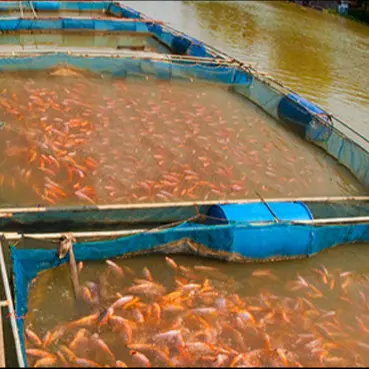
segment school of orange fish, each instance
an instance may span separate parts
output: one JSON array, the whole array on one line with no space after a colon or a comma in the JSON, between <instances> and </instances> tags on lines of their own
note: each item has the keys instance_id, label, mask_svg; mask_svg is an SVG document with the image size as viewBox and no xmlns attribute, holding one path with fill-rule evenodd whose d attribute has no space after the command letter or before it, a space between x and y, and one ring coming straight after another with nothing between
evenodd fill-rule
<instances>
[{"instance_id":1,"label":"school of orange fish","mask_svg":"<svg viewBox=\"0 0 369 369\"><path fill-rule=\"evenodd\" d=\"M325 160L322 153L302 141L296 142L296 137L240 98L223 88L205 84L138 79L99 78L77 75L67 77L48 72L1 74L0 105L0 145L1 156L0 193L5 194L9 202L25 205L92 204L211 200L254 197L256 191L265 196L316 196L356 194L362 190L358 184L347 177L347 172L330 160Z\"/></svg>"},{"instance_id":2,"label":"school of orange fish","mask_svg":"<svg viewBox=\"0 0 369 369\"><path fill-rule=\"evenodd\" d=\"M106 260L106 266L94 281L84 282L81 287L81 297L90 310L84 316L58 325L41 337L32 325L26 323L25 335L28 364L34 367L158 367L328 367L367 366L369 355L369 322L367 293L369 288L369 277L342 270L328 270L323 266L311 270L308 277L297 273L296 279L285 283L285 293L277 295L261 287L259 295L243 296L237 293L237 283L234 278L214 267L198 265L188 266L178 264L171 257L164 257L167 264L166 286L156 280L147 267L137 271L117 261ZM252 283L270 281L281 284L282 278L268 269L256 269L250 275ZM329 309L330 298L334 293L345 304L334 310ZM360 316L353 314L348 320L348 313L354 305L362 311ZM83 275L83 263L78 266L80 276Z\"/></svg>"}]
</instances>

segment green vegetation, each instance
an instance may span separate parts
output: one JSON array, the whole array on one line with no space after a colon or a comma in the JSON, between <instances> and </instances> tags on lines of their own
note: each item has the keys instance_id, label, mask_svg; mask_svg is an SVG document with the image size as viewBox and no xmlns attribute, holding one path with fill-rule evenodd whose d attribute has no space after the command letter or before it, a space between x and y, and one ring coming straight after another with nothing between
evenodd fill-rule
<instances>
[{"instance_id":1,"label":"green vegetation","mask_svg":"<svg viewBox=\"0 0 369 369\"><path fill-rule=\"evenodd\" d=\"M369 0L363 0L359 1L359 8L350 8L348 12L348 15L341 15L343 17L369 25ZM337 10L328 9L327 12L331 14L333 14L340 15L337 11Z\"/></svg>"}]
</instances>

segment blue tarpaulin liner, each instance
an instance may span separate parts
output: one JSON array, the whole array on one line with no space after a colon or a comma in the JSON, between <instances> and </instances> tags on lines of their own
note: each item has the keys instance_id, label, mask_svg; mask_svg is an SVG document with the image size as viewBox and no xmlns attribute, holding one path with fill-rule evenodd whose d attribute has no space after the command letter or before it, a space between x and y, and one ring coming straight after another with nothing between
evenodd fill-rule
<instances>
[{"instance_id":1,"label":"blue tarpaulin liner","mask_svg":"<svg viewBox=\"0 0 369 369\"><path fill-rule=\"evenodd\" d=\"M18 18L2 19L0 22L0 31L5 32L12 32L28 30L28 31L41 30L77 30L100 31L109 32L113 31L120 32L135 32L152 33L162 43L171 49L173 53L177 54L186 55L197 57L211 57L214 55L208 52L204 46L198 40L180 35L174 35L170 32L165 30L165 26L156 24L149 20L145 20L137 19L136 21L128 20L92 19L73 18L64 17L61 19L24 19Z\"/></svg>"},{"instance_id":2,"label":"blue tarpaulin liner","mask_svg":"<svg viewBox=\"0 0 369 369\"><path fill-rule=\"evenodd\" d=\"M45 11L66 10L86 11L97 10L105 10L114 5L112 1L87 1L83 2L73 1L23 1L21 5L22 5L23 9L31 9L31 2L35 10ZM20 1L2 1L0 4L0 11L4 11L9 10L18 11L20 6ZM126 11L126 17L129 17L130 11Z\"/></svg>"},{"instance_id":3,"label":"blue tarpaulin liner","mask_svg":"<svg viewBox=\"0 0 369 369\"><path fill-rule=\"evenodd\" d=\"M11 19L2 19L0 22L0 30L3 32L11 31L36 30L78 30L103 31L135 32L149 32L149 27L150 21L136 20L138 21L127 20L93 19L87 19L63 17L62 19L23 19L19 18Z\"/></svg>"},{"instance_id":4,"label":"blue tarpaulin liner","mask_svg":"<svg viewBox=\"0 0 369 369\"><path fill-rule=\"evenodd\" d=\"M177 227L153 233L148 232L128 237L105 241L79 243L74 246L74 250L77 261L86 261L101 260L131 253L144 253L185 238L200 244L213 251L226 253L232 258L237 256L239 261L245 261L278 258L291 258L312 255L332 246L345 243L369 241L369 228L367 224L328 225L324 226L302 225L294 225L290 223L276 223L261 225L255 225L240 222L227 225L206 226L187 223ZM33 278L41 271L56 267L66 262L67 260L60 261L56 254L56 250L34 249L19 249L11 247L15 287L16 313L19 318L27 313L28 287ZM17 320L25 362L26 358L24 346L23 319ZM233 238L240 237L240 233L245 242L234 247ZM168 251L164 251L170 253L170 247Z\"/></svg>"}]
</instances>

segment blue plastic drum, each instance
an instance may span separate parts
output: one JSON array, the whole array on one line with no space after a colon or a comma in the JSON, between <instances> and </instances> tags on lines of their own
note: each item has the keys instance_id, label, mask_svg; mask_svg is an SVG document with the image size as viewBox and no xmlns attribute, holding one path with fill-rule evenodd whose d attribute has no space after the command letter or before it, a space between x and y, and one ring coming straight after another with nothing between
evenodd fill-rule
<instances>
[{"instance_id":1,"label":"blue plastic drum","mask_svg":"<svg viewBox=\"0 0 369 369\"><path fill-rule=\"evenodd\" d=\"M32 1L34 7L37 12L37 10L42 11L56 11L60 9L60 3L57 1Z\"/></svg>"},{"instance_id":2,"label":"blue plastic drum","mask_svg":"<svg viewBox=\"0 0 369 369\"><path fill-rule=\"evenodd\" d=\"M309 208L303 202L272 202L267 204L276 216L281 222L273 224L262 224L262 222L273 222L275 219L272 213L264 203L259 203L237 204L215 205L210 208L207 215L211 218L207 220L207 224L212 225L222 225L235 222L235 226L230 231L229 237L232 239L231 248L227 251L238 253L245 257L260 258L260 259L278 256L298 256L307 255L311 246L311 228L307 226L299 226L288 224L283 224L283 221L289 221L312 220L313 216Z\"/></svg>"}]
</instances>

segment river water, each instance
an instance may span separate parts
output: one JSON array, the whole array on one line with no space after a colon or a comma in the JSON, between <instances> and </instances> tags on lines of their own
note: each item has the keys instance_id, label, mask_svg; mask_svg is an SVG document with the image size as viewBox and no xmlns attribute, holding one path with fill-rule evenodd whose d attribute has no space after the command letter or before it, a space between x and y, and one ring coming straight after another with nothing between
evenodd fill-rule
<instances>
[{"instance_id":1,"label":"river water","mask_svg":"<svg viewBox=\"0 0 369 369\"><path fill-rule=\"evenodd\" d=\"M124 1L123 3L156 19L164 20L175 28L201 40L218 49L245 62L256 63L256 69L269 73L273 77L281 81L288 87L331 112L365 136L369 136L369 96L368 92L369 66L369 27L347 19L280 1L167 1L163 2L153 1Z\"/></svg>"}]
</instances>

